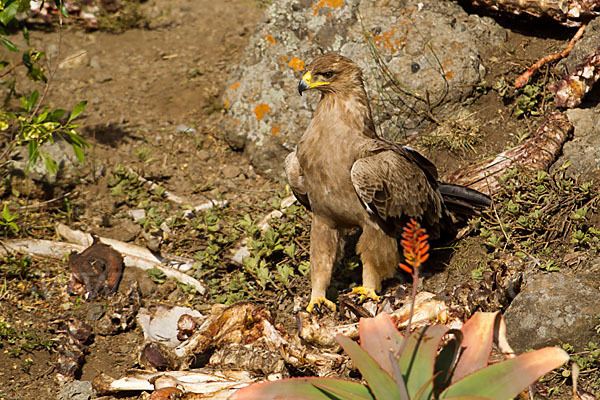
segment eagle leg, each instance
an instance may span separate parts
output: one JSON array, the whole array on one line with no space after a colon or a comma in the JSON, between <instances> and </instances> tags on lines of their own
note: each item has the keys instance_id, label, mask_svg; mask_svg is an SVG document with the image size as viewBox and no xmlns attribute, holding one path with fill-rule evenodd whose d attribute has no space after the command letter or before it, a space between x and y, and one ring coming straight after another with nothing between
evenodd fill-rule
<instances>
[{"instance_id":1,"label":"eagle leg","mask_svg":"<svg viewBox=\"0 0 600 400\"><path fill-rule=\"evenodd\" d=\"M314 214L311 227L310 248L311 282L312 289L310 302L307 308L308 313L313 311L315 304L323 304L335 311L335 304L325 298L326 290L330 283L334 263L337 258L340 236L339 231L329 224L327 220L318 215Z\"/></svg>"},{"instance_id":2,"label":"eagle leg","mask_svg":"<svg viewBox=\"0 0 600 400\"><path fill-rule=\"evenodd\" d=\"M353 292L375 299L371 294L375 295L375 291L380 291L382 280L393 275L400 261L400 257L396 238L388 235L376 225L369 224L363 227L362 233L357 244L357 253L360 254L363 268L363 283L362 287L353 289Z\"/></svg>"}]
</instances>

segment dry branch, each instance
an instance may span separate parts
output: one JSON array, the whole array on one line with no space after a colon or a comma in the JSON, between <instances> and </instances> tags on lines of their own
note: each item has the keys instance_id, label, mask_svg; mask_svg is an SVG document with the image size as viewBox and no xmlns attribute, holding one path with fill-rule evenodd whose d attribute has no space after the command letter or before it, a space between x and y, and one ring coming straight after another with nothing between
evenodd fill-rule
<instances>
[{"instance_id":1,"label":"dry branch","mask_svg":"<svg viewBox=\"0 0 600 400\"><path fill-rule=\"evenodd\" d=\"M535 71L540 68L545 64L553 61L559 59L566 57L571 51L575 43L580 39L583 34L588 23L583 23L569 43L567 47L563 51L544 57L537 62L524 73L520 76L519 76L515 82L515 87L518 88L525 86Z\"/></svg>"},{"instance_id":2,"label":"dry branch","mask_svg":"<svg viewBox=\"0 0 600 400\"><path fill-rule=\"evenodd\" d=\"M583 22L591 19L597 16L600 12L600 0L471 0L472 5L490 9L497 12L515 14L515 15L526 14L536 17L543 17L552 19L563 25L570 27L580 26Z\"/></svg>"},{"instance_id":3,"label":"dry branch","mask_svg":"<svg viewBox=\"0 0 600 400\"><path fill-rule=\"evenodd\" d=\"M244 371L218 371L205 369L198 370L158 372L146 371L132 371L119 379L114 379L104 374L99 375L93 382L94 389L100 394L114 393L132 391L149 391L161 389L166 384L180 388L189 393L202 393L205 398L225 400L238 389L248 385L256 380Z\"/></svg>"},{"instance_id":4,"label":"dry branch","mask_svg":"<svg viewBox=\"0 0 600 400\"><path fill-rule=\"evenodd\" d=\"M564 142L572 137L573 126L565 114L558 112L550 113L537 130L533 137L516 146L497 155L492 161L483 163L467 169L462 169L446 177L445 181L466 186L490 195L497 193L500 189L499 177L509 168L519 167L536 170L547 170L561 152Z\"/></svg>"},{"instance_id":5,"label":"dry branch","mask_svg":"<svg viewBox=\"0 0 600 400\"><path fill-rule=\"evenodd\" d=\"M144 178L132 169L132 168L128 167L125 170L130 174L136 177L137 180L147 186L151 190L161 187L155 183ZM182 197L175 195L165 189L164 194L166 199L175 203L182 204L189 204L188 200Z\"/></svg>"},{"instance_id":6,"label":"dry branch","mask_svg":"<svg viewBox=\"0 0 600 400\"><path fill-rule=\"evenodd\" d=\"M13 239L9 240L4 240L0 241L0 254L23 253L35 256L60 260L64 259L69 254L72 252L83 252L87 246L48 240L34 239Z\"/></svg>"},{"instance_id":7,"label":"dry branch","mask_svg":"<svg viewBox=\"0 0 600 400\"><path fill-rule=\"evenodd\" d=\"M64 225L58 224L57 230L61 236L69 238L78 244L46 240L32 239L16 239L0 241L0 254L13 253L24 253L36 256L62 260L68 255L73 252L81 253L92 244L93 240L91 236L80 231L73 230ZM160 269L167 277L177 280L193 287L201 294L206 293L206 287L192 277L176 269L169 267L163 265L161 259L155 256L145 248L110 239L100 238L100 242L107 244L120 253L124 259L124 265L127 267L135 267L144 270L156 268Z\"/></svg>"}]
</instances>

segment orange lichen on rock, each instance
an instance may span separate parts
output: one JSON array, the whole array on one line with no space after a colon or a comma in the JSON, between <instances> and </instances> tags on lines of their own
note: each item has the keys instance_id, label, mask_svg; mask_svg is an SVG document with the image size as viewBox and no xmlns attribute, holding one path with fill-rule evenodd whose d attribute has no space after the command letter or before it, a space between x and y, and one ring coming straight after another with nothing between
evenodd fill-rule
<instances>
[{"instance_id":1,"label":"orange lichen on rock","mask_svg":"<svg viewBox=\"0 0 600 400\"><path fill-rule=\"evenodd\" d=\"M296 57L295 57L290 60L288 65L293 68L295 72L301 71L304 69L305 63L300 58Z\"/></svg>"},{"instance_id":2,"label":"orange lichen on rock","mask_svg":"<svg viewBox=\"0 0 600 400\"><path fill-rule=\"evenodd\" d=\"M268 104L260 103L262 104L259 104L255 107L254 112L258 121L262 120L262 119L266 113L270 112L271 108Z\"/></svg>"},{"instance_id":3,"label":"orange lichen on rock","mask_svg":"<svg viewBox=\"0 0 600 400\"><path fill-rule=\"evenodd\" d=\"M312 15L316 16L317 15L320 8L323 7L338 8L342 6L343 4L343 0L321 0L315 5L314 10L313 8L314 14Z\"/></svg>"},{"instance_id":4,"label":"orange lichen on rock","mask_svg":"<svg viewBox=\"0 0 600 400\"><path fill-rule=\"evenodd\" d=\"M235 83L230 86L231 91L232 90L233 90L239 87L240 86L240 82L237 82Z\"/></svg>"},{"instance_id":5,"label":"orange lichen on rock","mask_svg":"<svg viewBox=\"0 0 600 400\"><path fill-rule=\"evenodd\" d=\"M270 45L272 45L276 44L276 42L274 38L270 34L266 34L265 37L267 41L268 41Z\"/></svg>"},{"instance_id":6,"label":"orange lichen on rock","mask_svg":"<svg viewBox=\"0 0 600 400\"><path fill-rule=\"evenodd\" d=\"M271 135L273 136L277 135L281 128L281 124L277 124L277 125L272 126L271 131Z\"/></svg>"},{"instance_id":7,"label":"orange lichen on rock","mask_svg":"<svg viewBox=\"0 0 600 400\"><path fill-rule=\"evenodd\" d=\"M441 64L443 75L445 79L451 79L453 78L454 70L451 68L454 64L454 60L450 58L446 58L448 59L443 60Z\"/></svg>"},{"instance_id":8,"label":"orange lichen on rock","mask_svg":"<svg viewBox=\"0 0 600 400\"><path fill-rule=\"evenodd\" d=\"M379 35L374 35L373 39L376 45L381 48L381 47L387 50L395 51L399 48L403 47L406 41L406 37L402 38L397 37L396 32L396 28L394 27L389 30L384 31Z\"/></svg>"}]
</instances>

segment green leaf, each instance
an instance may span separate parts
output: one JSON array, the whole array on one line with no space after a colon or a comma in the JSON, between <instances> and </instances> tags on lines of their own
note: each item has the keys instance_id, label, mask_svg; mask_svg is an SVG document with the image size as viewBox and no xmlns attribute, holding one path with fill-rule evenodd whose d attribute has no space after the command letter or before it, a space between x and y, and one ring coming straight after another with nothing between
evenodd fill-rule
<instances>
[{"instance_id":1,"label":"green leaf","mask_svg":"<svg viewBox=\"0 0 600 400\"><path fill-rule=\"evenodd\" d=\"M79 162L82 163L84 162L84 153L82 147L78 144L74 142L70 144L71 145L76 156Z\"/></svg>"},{"instance_id":2,"label":"green leaf","mask_svg":"<svg viewBox=\"0 0 600 400\"><path fill-rule=\"evenodd\" d=\"M5 8L0 13L0 23L1 23L5 26L9 24L14 18L18 10L19 5L18 2L13 2Z\"/></svg>"},{"instance_id":3,"label":"green leaf","mask_svg":"<svg viewBox=\"0 0 600 400\"><path fill-rule=\"evenodd\" d=\"M262 400L332 400L332 396L324 391L336 391L340 393L349 393L354 395L358 399L375 399L367 387L358 383L334 378L308 377L310 378L297 378L287 379L271 382L263 382L251 385L236 391L230 398L230 400L252 400L250 399ZM336 394L334 398L339 398Z\"/></svg>"},{"instance_id":4,"label":"green leaf","mask_svg":"<svg viewBox=\"0 0 600 400\"><path fill-rule=\"evenodd\" d=\"M284 252L288 257L293 259L295 255L296 251L296 248L295 243L292 242L284 247Z\"/></svg>"},{"instance_id":5,"label":"green leaf","mask_svg":"<svg viewBox=\"0 0 600 400\"><path fill-rule=\"evenodd\" d=\"M22 107L26 110L24 111L30 112L33 108L35 104L36 104L39 97L39 92L35 89L31 94L29 98L25 98L21 97L20 99L23 104Z\"/></svg>"},{"instance_id":6,"label":"green leaf","mask_svg":"<svg viewBox=\"0 0 600 400\"><path fill-rule=\"evenodd\" d=\"M448 328L441 326L429 326L410 335L398 362L401 370L405 378L408 393L411 399L417 399L417 392L423 393L423 398L429 398L433 389L433 384L435 361L442 337L446 334ZM426 384L428 388L422 390Z\"/></svg>"},{"instance_id":7,"label":"green leaf","mask_svg":"<svg viewBox=\"0 0 600 400\"><path fill-rule=\"evenodd\" d=\"M23 26L23 36L25 39L28 46L30 45L29 34L29 32L26 26Z\"/></svg>"},{"instance_id":8,"label":"green leaf","mask_svg":"<svg viewBox=\"0 0 600 400\"><path fill-rule=\"evenodd\" d=\"M377 400L395 400L400 399L400 394L397 385L389 374L364 350L355 342L344 335L339 334L334 337L350 357L363 376L373 394Z\"/></svg>"},{"instance_id":9,"label":"green leaf","mask_svg":"<svg viewBox=\"0 0 600 400\"><path fill-rule=\"evenodd\" d=\"M77 143L80 147L85 148L90 146L84 138L78 134L75 130L72 129L67 132L72 142Z\"/></svg>"},{"instance_id":10,"label":"green leaf","mask_svg":"<svg viewBox=\"0 0 600 400\"><path fill-rule=\"evenodd\" d=\"M14 52L18 52L18 50L19 50L17 46L7 39L3 37L1 37L0 40L5 47L10 51Z\"/></svg>"},{"instance_id":11,"label":"green leaf","mask_svg":"<svg viewBox=\"0 0 600 400\"><path fill-rule=\"evenodd\" d=\"M19 230L18 226L13 222L10 222L6 225L8 226L16 232L20 231Z\"/></svg>"},{"instance_id":12,"label":"green leaf","mask_svg":"<svg viewBox=\"0 0 600 400\"><path fill-rule=\"evenodd\" d=\"M50 175L56 175L56 174L58 170L58 166L55 160L51 158L52 157L48 154L44 152L40 151L40 155L46 169Z\"/></svg>"},{"instance_id":13,"label":"green leaf","mask_svg":"<svg viewBox=\"0 0 600 400\"><path fill-rule=\"evenodd\" d=\"M61 8L60 6L61 14L62 16L66 18L68 18L69 17L68 10L65 4L62 4Z\"/></svg>"},{"instance_id":14,"label":"green leaf","mask_svg":"<svg viewBox=\"0 0 600 400\"><path fill-rule=\"evenodd\" d=\"M78 103L73 109L67 123L71 122L73 120L79 116L85 109L87 104L87 101L83 101L79 103Z\"/></svg>"},{"instance_id":15,"label":"green leaf","mask_svg":"<svg viewBox=\"0 0 600 400\"><path fill-rule=\"evenodd\" d=\"M36 124L40 124L46 121L46 119L48 116L48 111L44 111L36 116L35 118L35 122Z\"/></svg>"},{"instance_id":16,"label":"green leaf","mask_svg":"<svg viewBox=\"0 0 600 400\"><path fill-rule=\"evenodd\" d=\"M453 397L447 397L444 399L449 400L490 400L490 399L486 397L476 396L457 396Z\"/></svg>"},{"instance_id":17,"label":"green leaf","mask_svg":"<svg viewBox=\"0 0 600 400\"><path fill-rule=\"evenodd\" d=\"M440 399L456 396L480 396L492 399L504 400L513 398L542 376L567 362L570 358L565 351L556 347L548 347L524 354L484 368L473 373L453 384L440 394Z\"/></svg>"},{"instance_id":18,"label":"green leaf","mask_svg":"<svg viewBox=\"0 0 600 400\"><path fill-rule=\"evenodd\" d=\"M27 165L27 172L36 163L40 155L38 142L34 140L32 140L27 143L28 153L28 157L29 157Z\"/></svg>"},{"instance_id":19,"label":"green leaf","mask_svg":"<svg viewBox=\"0 0 600 400\"><path fill-rule=\"evenodd\" d=\"M461 349L461 344L463 336L461 331L456 329L451 329L447 334L454 334L453 338L449 340L439 353L436 359L434 370L435 379L434 382L434 389L436 390L435 397L437 398L440 392L444 390L450 383Z\"/></svg>"},{"instance_id":20,"label":"green leaf","mask_svg":"<svg viewBox=\"0 0 600 400\"><path fill-rule=\"evenodd\" d=\"M17 215L12 215L9 210L7 204L4 204L4 206L1 215L4 221L9 222L13 220L16 216Z\"/></svg>"},{"instance_id":21,"label":"green leaf","mask_svg":"<svg viewBox=\"0 0 600 400\"><path fill-rule=\"evenodd\" d=\"M28 76L34 81L40 81L47 82L47 78L43 72L43 70L39 68L33 67L28 71Z\"/></svg>"},{"instance_id":22,"label":"green leaf","mask_svg":"<svg viewBox=\"0 0 600 400\"><path fill-rule=\"evenodd\" d=\"M374 399L370 392L368 397L359 395L355 393L336 386L321 384L315 384L316 387L330 394L335 398L342 400L365 400Z\"/></svg>"},{"instance_id":23,"label":"green leaf","mask_svg":"<svg viewBox=\"0 0 600 400\"><path fill-rule=\"evenodd\" d=\"M56 121L63 117L66 112L66 110L62 109L58 109L54 110L48 114L48 119L54 121Z\"/></svg>"}]
</instances>

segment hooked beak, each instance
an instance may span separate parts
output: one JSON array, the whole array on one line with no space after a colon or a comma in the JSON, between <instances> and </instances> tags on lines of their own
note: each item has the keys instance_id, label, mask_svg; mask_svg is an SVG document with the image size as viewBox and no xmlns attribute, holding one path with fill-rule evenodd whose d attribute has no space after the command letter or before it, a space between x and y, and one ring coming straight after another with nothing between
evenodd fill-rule
<instances>
[{"instance_id":1,"label":"hooked beak","mask_svg":"<svg viewBox=\"0 0 600 400\"><path fill-rule=\"evenodd\" d=\"M300 96L302 96L302 92L311 88L311 85L310 87L312 77L310 72L306 72L301 79L298 85L298 91Z\"/></svg>"},{"instance_id":2,"label":"hooked beak","mask_svg":"<svg viewBox=\"0 0 600 400\"><path fill-rule=\"evenodd\" d=\"M331 82L319 81L313 83L312 80L312 76L311 72L306 72L303 76L299 83L298 87L298 91L301 96L302 92L306 90L314 88L318 86L329 85L330 83Z\"/></svg>"}]
</instances>

